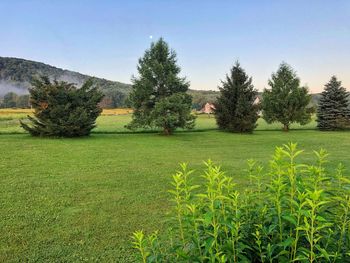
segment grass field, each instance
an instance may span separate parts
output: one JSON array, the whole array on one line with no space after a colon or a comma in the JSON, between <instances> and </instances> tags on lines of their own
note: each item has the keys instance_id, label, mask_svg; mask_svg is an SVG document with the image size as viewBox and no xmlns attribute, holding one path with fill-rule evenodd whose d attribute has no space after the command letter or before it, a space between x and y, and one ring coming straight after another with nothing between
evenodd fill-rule
<instances>
[{"instance_id":1,"label":"grass field","mask_svg":"<svg viewBox=\"0 0 350 263\"><path fill-rule=\"evenodd\" d=\"M51 139L33 138L26 134L18 127L18 118L0 121L0 174L0 262L126 262L136 262L130 244L131 232L141 228L147 232L162 228L164 217L169 207L167 190L170 186L171 175L177 168L179 162L189 162L190 166L198 171L193 175L199 177L199 171L203 168L202 161L209 158L222 165L223 169L239 184L238 188L244 188L247 178L243 171L247 159L252 158L265 163L273 152L274 147L290 141L298 142L300 147L307 150L304 156L305 161L313 161L312 149L326 148L330 154L329 169L333 169L341 160L350 171L350 132L321 132L313 130L314 122L307 126L308 130L293 130L288 133L281 132L278 125L267 125L260 120L258 130L250 135L231 134L217 131L214 119L203 116L199 116L197 128L204 132L179 132L172 136L167 137L152 133L126 133L124 126L130 119L130 115L103 116L98 119L98 125L91 137L74 139Z\"/></svg>"},{"instance_id":2,"label":"grass field","mask_svg":"<svg viewBox=\"0 0 350 263\"><path fill-rule=\"evenodd\" d=\"M93 133L133 133L133 132L125 128L125 125L129 123L131 119L130 109L109 109L103 111L102 115L97 119L97 127L93 131ZM19 120L25 120L27 115L31 114L31 110L15 109L16 110L6 109L0 110L0 134L18 133L20 134L26 132L19 126ZM210 117L206 115L198 115L197 117L195 131L202 130L210 130L217 129L214 116ZM281 124L276 123L274 124L267 124L263 119L259 119L258 124L257 130L281 130ZM291 129L315 129L316 125L314 120L306 125L302 126L295 124L291 125Z\"/></svg>"}]
</instances>

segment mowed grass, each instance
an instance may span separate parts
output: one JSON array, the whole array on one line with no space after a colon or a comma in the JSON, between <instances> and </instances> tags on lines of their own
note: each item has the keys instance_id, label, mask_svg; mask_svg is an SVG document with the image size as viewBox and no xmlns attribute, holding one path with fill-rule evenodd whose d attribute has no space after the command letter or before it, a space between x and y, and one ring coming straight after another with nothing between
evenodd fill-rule
<instances>
[{"instance_id":1,"label":"mowed grass","mask_svg":"<svg viewBox=\"0 0 350 263\"><path fill-rule=\"evenodd\" d=\"M305 149L304 160L310 161L314 160L312 149L326 148L330 154L329 170L333 170L340 161L350 170L350 132L321 132L314 130L293 130L288 133L280 131L259 130L250 135L230 134L215 130L215 120L202 115L197 122L204 132L179 132L172 136L168 137L152 133L102 133L103 129L107 131L115 131L118 126L122 132L130 117L129 115L100 117L98 121L100 125L91 137L72 139L55 139L33 138L26 134L0 134L0 262L135 262L134 252L130 244L130 237L133 231L143 229L147 232L163 228L165 216L170 206L167 191L170 187L171 177L180 162L188 162L190 167L198 171L193 175L198 182L203 160L211 159L221 165L228 175L233 177L239 189L243 189L248 181L244 171L247 159L253 158L262 163L266 163L272 154L275 146L291 141L299 143L299 147Z\"/></svg>"},{"instance_id":2,"label":"mowed grass","mask_svg":"<svg viewBox=\"0 0 350 263\"><path fill-rule=\"evenodd\" d=\"M96 122L97 126L92 132L95 133L134 133L134 131L131 131L124 127L131 121L131 114L127 114L131 110L123 109L110 110L104 110L104 114L98 117ZM20 126L20 120L25 121L27 116L31 112L23 112L20 110L16 110L9 112L9 110L2 112L0 109L0 134L20 134L25 132ZM201 115L197 115L196 125L193 131L198 131L218 129L213 115L209 116L205 114ZM271 124L267 124L261 117L258 121L258 125L256 130L281 130L281 124L277 123ZM314 118L309 124L302 126L298 124L292 124L290 129L316 129L316 124ZM138 130L138 132L150 131L148 130Z\"/></svg>"}]
</instances>

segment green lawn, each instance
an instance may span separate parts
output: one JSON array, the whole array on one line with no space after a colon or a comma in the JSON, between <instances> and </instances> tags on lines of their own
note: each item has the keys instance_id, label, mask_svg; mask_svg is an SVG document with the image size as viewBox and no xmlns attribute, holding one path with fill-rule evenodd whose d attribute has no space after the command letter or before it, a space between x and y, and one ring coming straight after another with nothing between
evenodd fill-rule
<instances>
[{"instance_id":1,"label":"green lawn","mask_svg":"<svg viewBox=\"0 0 350 263\"><path fill-rule=\"evenodd\" d=\"M247 178L243 171L247 158L254 158L261 162L266 162L270 157L275 146L291 141L298 142L300 147L307 150L304 157L308 162L313 160L312 149L326 148L330 154L329 169L334 169L337 162L342 161L350 170L350 132L321 132L314 130L294 130L288 133L278 131L265 131L274 127L260 124L261 129L250 135L230 134L215 130L215 121L202 115L198 122L198 129L213 129L202 132L178 132L173 136L167 137L152 133L120 133L108 134L100 132L125 131L123 127L129 120L129 116L99 117L99 126L91 137L75 139L51 139L33 138L26 134L0 134L0 262L75 262L79 261L120 262L135 262L133 251L130 246L130 236L134 230L143 229L147 232L161 228L165 213L169 210L168 193L171 175L177 168L179 162L189 162L190 166L199 171L203 168L202 161L209 158L222 165L223 169L243 188Z\"/></svg>"},{"instance_id":2,"label":"green lawn","mask_svg":"<svg viewBox=\"0 0 350 263\"><path fill-rule=\"evenodd\" d=\"M131 121L131 115L119 115L115 116L100 116L97 120L97 127L93 131L93 133L131 133L133 132L125 128L125 125ZM24 133L25 131L20 127L19 123L19 119L24 119L26 114L14 114L7 116L0 116L0 134L17 133ZM208 130L217 129L214 116L198 115L197 117L195 130ZM268 124L262 119L258 119L258 125L257 130L281 130L281 124L277 123L272 124ZM308 124L303 126L296 124L291 125L291 129L315 129L316 125L314 120Z\"/></svg>"}]
</instances>

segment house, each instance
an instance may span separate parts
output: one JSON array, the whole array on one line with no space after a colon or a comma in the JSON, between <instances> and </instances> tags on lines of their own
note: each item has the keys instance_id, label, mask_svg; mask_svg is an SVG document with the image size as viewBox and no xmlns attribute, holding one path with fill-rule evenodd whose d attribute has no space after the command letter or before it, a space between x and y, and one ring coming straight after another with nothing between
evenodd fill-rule
<instances>
[{"instance_id":1,"label":"house","mask_svg":"<svg viewBox=\"0 0 350 263\"><path fill-rule=\"evenodd\" d=\"M214 113L215 107L213 104L207 102L204 106L200 111L201 113L212 114Z\"/></svg>"},{"instance_id":2,"label":"house","mask_svg":"<svg viewBox=\"0 0 350 263\"><path fill-rule=\"evenodd\" d=\"M257 105L261 103L261 97L257 96L253 103L255 105Z\"/></svg>"}]
</instances>

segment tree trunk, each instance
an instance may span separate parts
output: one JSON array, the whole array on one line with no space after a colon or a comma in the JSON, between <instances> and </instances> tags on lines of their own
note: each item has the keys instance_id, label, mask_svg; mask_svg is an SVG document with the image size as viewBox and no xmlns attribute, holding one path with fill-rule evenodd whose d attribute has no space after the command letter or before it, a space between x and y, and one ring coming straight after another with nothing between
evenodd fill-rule
<instances>
[{"instance_id":1,"label":"tree trunk","mask_svg":"<svg viewBox=\"0 0 350 263\"><path fill-rule=\"evenodd\" d=\"M164 127L163 130L163 134L167 136L171 134L171 132L169 128Z\"/></svg>"},{"instance_id":2,"label":"tree trunk","mask_svg":"<svg viewBox=\"0 0 350 263\"><path fill-rule=\"evenodd\" d=\"M289 125L288 124L284 124L283 129L284 132L288 132L289 130Z\"/></svg>"}]
</instances>

